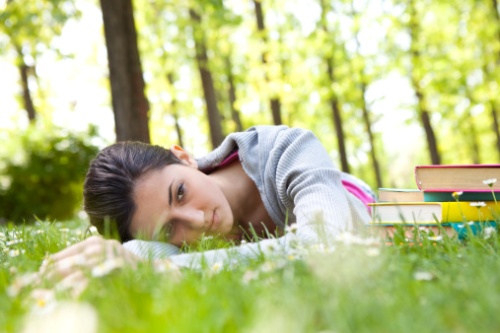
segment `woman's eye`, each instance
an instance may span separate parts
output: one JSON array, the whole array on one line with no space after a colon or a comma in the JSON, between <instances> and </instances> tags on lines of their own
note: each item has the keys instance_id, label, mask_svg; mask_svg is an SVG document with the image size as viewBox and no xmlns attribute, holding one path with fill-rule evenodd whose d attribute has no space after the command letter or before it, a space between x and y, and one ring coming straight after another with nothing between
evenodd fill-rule
<instances>
[{"instance_id":1,"label":"woman's eye","mask_svg":"<svg viewBox=\"0 0 500 333\"><path fill-rule=\"evenodd\" d=\"M180 201L183 199L185 193L184 188L184 184L181 184L178 189L177 192L177 200Z\"/></svg>"}]
</instances>

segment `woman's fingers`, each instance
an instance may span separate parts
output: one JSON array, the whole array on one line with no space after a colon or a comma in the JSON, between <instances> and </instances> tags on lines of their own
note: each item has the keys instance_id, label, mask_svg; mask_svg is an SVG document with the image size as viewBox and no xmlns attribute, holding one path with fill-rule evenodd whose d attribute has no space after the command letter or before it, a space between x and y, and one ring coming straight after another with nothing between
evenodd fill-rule
<instances>
[{"instance_id":1,"label":"woman's fingers","mask_svg":"<svg viewBox=\"0 0 500 333\"><path fill-rule=\"evenodd\" d=\"M99 272L99 268L103 267L115 269L121 267L125 264L135 266L140 259L132 253L124 248L120 243L114 240L106 240L100 237L94 236L59 252L51 256L45 260L40 269L40 273L47 279L52 280L58 280L67 278L76 272L84 272L93 274L94 269Z\"/></svg>"},{"instance_id":2,"label":"woman's fingers","mask_svg":"<svg viewBox=\"0 0 500 333\"><path fill-rule=\"evenodd\" d=\"M99 236L91 236L83 241L79 242L55 254L50 257L53 261L56 261L68 257L75 255L82 252L90 246L99 246L107 241Z\"/></svg>"},{"instance_id":3,"label":"woman's fingers","mask_svg":"<svg viewBox=\"0 0 500 333\"><path fill-rule=\"evenodd\" d=\"M87 286L89 281L87 276L80 270L76 270L64 278L58 283L57 288L63 291L69 291L75 297L79 296L83 292Z\"/></svg>"},{"instance_id":4,"label":"woman's fingers","mask_svg":"<svg viewBox=\"0 0 500 333\"><path fill-rule=\"evenodd\" d=\"M86 266L85 263L86 259L83 253L78 253L71 256L64 257L57 260L53 260L52 258L46 259L40 270L41 274L47 279L51 280L55 278L64 278L73 273L76 269L80 269Z\"/></svg>"}]
</instances>

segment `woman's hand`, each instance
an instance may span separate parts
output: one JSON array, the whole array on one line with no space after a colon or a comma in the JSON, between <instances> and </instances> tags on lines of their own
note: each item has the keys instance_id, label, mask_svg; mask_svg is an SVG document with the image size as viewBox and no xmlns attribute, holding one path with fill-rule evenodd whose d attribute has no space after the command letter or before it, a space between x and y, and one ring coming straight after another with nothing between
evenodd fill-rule
<instances>
[{"instance_id":1,"label":"woman's hand","mask_svg":"<svg viewBox=\"0 0 500 333\"><path fill-rule=\"evenodd\" d=\"M127 250L116 240L107 240L98 236L93 236L83 241L73 245L47 258L42 264L39 271L39 277L44 280L58 281L58 287L64 290L68 289L77 294L84 290L88 283L88 276L103 276L115 269L128 265L135 268L141 259L131 252Z\"/></svg>"},{"instance_id":2,"label":"woman's hand","mask_svg":"<svg viewBox=\"0 0 500 333\"><path fill-rule=\"evenodd\" d=\"M15 296L24 288L29 286L33 288L31 294L36 299L38 294L53 294L52 287L45 289L43 285L47 282L54 285L56 290L68 291L74 297L78 297L87 286L90 277L99 277L107 274L116 269L127 266L135 268L142 259L124 248L118 241L105 239L99 236L93 236L69 247L45 259L38 272L24 274L16 278L6 291L12 296ZM158 273L167 273L174 281L178 281L182 275L180 269L167 258L152 261L153 268Z\"/></svg>"},{"instance_id":3,"label":"woman's hand","mask_svg":"<svg viewBox=\"0 0 500 333\"><path fill-rule=\"evenodd\" d=\"M51 256L45 260L40 269L42 271L48 270L48 273L56 275L63 278L68 276L73 272L75 267L82 268L94 268L101 264L111 261L116 261L120 262L122 267L125 264L132 265L134 268L140 260L138 256L127 250L116 240L107 240L99 236L92 236L83 241L73 245Z\"/></svg>"}]
</instances>

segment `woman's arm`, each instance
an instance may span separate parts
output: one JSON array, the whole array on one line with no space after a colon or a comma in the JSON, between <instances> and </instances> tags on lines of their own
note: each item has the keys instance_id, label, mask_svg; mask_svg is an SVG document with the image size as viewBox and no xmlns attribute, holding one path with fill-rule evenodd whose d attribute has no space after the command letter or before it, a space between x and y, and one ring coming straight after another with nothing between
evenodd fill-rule
<instances>
[{"instance_id":1,"label":"woman's arm","mask_svg":"<svg viewBox=\"0 0 500 333\"><path fill-rule=\"evenodd\" d=\"M262 173L258 176L262 182L260 190L267 197L269 209L276 210L274 216L283 215L282 225L286 224L285 216L290 215L290 220L296 221L297 229L292 238L290 234L281 238L264 240L256 243L250 243L229 249L213 250L200 253L190 253L174 255L169 257L176 265L187 267L199 268L203 263L210 267L216 264L230 264L234 261L246 261L271 253L289 251L293 240L306 244L331 241L334 236L340 232L354 229L357 224L365 224L370 218L367 209L364 204L344 189L341 182L342 173L335 167L326 151L312 132L300 129L274 128L272 147L259 156L268 155L258 168ZM168 256L170 249L168 244L137 241L125 243L125 247L140 256ZM262 145L264 141L271 142L265 138L266 132L255 141Z\"/></svg>"},{"instance_id":2,"label":"woman's arm","mask_svg":"<svg viewBox=\"0 0 500 333\"><path fill-rule=\"evenodd\" d=\"M299 129L290 129L280 143L281 147L276 148L282 152L277 163L276 174L277 193L284 203L287 209L292 209L297 222L299 239L309 243L330 241L337 233L347 231L354 231L358 226L366 224L370 219L367 207L357 198L346 190L342 184L342 172L335 167L328 154L318 139L312 132Z\"/></svg>"}]
</instances>

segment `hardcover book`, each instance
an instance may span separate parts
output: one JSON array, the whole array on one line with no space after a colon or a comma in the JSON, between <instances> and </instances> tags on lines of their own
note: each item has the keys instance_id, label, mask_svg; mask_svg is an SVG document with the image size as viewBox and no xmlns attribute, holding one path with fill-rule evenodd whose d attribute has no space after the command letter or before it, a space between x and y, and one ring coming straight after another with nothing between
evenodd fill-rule
<instances>
[{"instance_id":1,"label":"hardcover book","mask_svg":"<svg viewBox=\"0 0 500 333\"><path fill-rule=\"evenodd\" d=\"M431 202L442 201L440 202L449 201L457 201L453 196L453 192L461 192L461 194L457 197L458 201L493 201L495 200L500 201L500 191L496 191L492 192L489 188L488 190L477 190L471 191L467 190L459 191L449 191L429 190L423 191L423 201L427 202Z\"/></svg>"},{"instance_id":2,"label":"hardcover book","mask_svg":"<svg viewBox=\"0 0 500 333\"><path fill-rule=\"evenodd\" d=\"M488 179L500 179L500 164L470 164L468 165L421 165L415 167L415 178L417 187L421 190L426 191L430 190L441 191L455 191L478 190L489 190L488 186L482 182Z\"/></svg>"},{"instance_id":3,"label":"hardcover book","mask_svg":"<svg viewBox=\"0 0 500 333\"><path fill-rule=\"evenodd\" d=\"M481 203L459 202L404 202L406 203L382 202L368 204L372 207L372 223L377 224L428 224L466 222L472 221L477 222L493 221L500 214L500 207L495 202L490 201Z\"/></svg>"},{"instance_id":4,"label":"hardcover book","mask_svg":"<svg viewBox=\"0 0 500 333\"><path fill-rule=\"evenodd\" d=\"M424 196L423 192L417 189L409 189L387 188L379 188L378 201L383 202L415 202L424 200Z\"/></svg>"}]
</instances>

